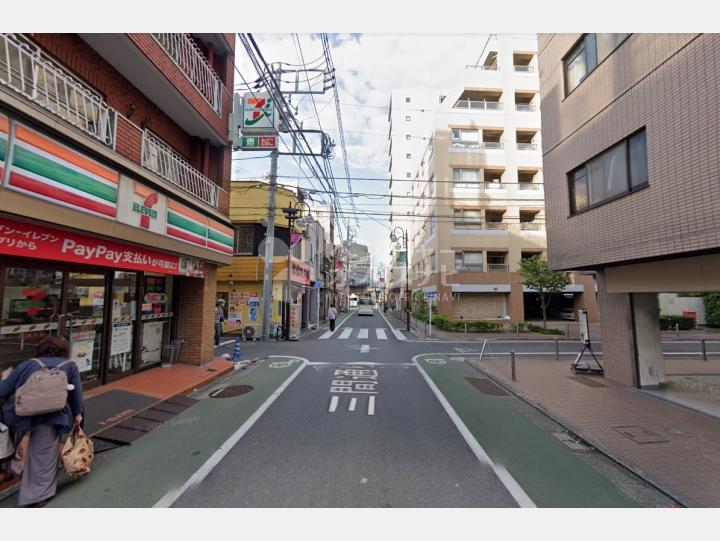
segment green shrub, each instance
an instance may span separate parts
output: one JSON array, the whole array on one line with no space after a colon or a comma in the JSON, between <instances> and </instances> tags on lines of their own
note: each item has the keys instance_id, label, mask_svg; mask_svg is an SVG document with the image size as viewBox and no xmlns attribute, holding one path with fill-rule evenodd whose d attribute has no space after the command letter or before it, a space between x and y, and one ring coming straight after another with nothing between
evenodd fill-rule
<instances>
[{"instance_id":1,"label":"green shrub","mask_svg":"<svg viewBox=\"0 0 720 541\"><path fill-rule=\"evenodd\" d=\"M660 316L660 326L661 330L675 330L677 324L680 330L692 330L695 326L695 319L691 317L681 316Z\"/></svg>"},{"instance_id":2,"label":"green shrub","mask_svg":"<svg viewBox=\"0 0 720 541\"><path fill-rule=\"evenodd\" d=\"M709 293L705 295L704 302L706 314L706 321L707 325L715 327L720 327L720 293Z\"/></svg>"},{"instance_id":3,"label":"green shrub","mask_svg":"<svg viewBox=\"0 0 720 541\"><path fill-rule=\"evenodd\" d=\"M562 330L553 328L545 328L539 325L534 324L530 323L525 323L528 331L542 334L547 335L563 335L565 334Z\"/></svg>"},{"instance_id":4,"label":"green shrub","mask_svg":"<svg viewBox=\"0 0 720 541\"><path fill-rule=\"evenodd\" d=\"M439 329L456 332L464 332L465 328L467 328L468 332L498 332L502 331L502 323L492 321L476 320L449 320L445 315L440 315L436 316L433 316L433 324Z\"/></svg>"},{"instance_id":5,"label":"green shrub","mask_svg":"<svg viewBox=\"0 0 720 541\"><path fill-rule=\"evenodd\" d=\"M516 333L525 331L527 328L527 323L525 322L519 322L517 323L512 323L510 326L511 331Z\"/></svg>"}]
</instances>

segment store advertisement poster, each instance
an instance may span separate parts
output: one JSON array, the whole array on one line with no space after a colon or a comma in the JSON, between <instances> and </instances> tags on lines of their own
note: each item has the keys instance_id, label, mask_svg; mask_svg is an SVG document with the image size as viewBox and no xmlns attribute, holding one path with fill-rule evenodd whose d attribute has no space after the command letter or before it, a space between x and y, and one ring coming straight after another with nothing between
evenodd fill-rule
<instances>
[{"instance_id":1,"label":"store advertisement poster","mask_svg":"<svg viewBox=\"0 0 720 541\"><path fill-rule=\"evenodd\" d=\"M92 331L83 331L71 333L70 348L71 359L77 364L80 373L92 370L92 360L96 333L93 329Z\"/></svg>"},{"instance_id":2,"label":"store advertisement poster","mask_svg":"<svg viewBox=\"0 0 720 541\"><path fill-rule=\"evenodd\" d=\"M117 322L113 323L113 327L111 343L111 355L116 355L130 352L132 348L132 322Z\"/></svg>"}]
</instances>

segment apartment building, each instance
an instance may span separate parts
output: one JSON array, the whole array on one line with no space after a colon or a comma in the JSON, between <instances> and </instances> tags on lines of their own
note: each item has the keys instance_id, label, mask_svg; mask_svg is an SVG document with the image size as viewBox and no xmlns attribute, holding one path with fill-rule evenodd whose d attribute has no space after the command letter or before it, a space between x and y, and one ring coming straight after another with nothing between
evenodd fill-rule
<instances>
[{"instance_id":1,"label":"apartment building","mask_svg":"<svg viewBox=\"0 0 720 541\"><path fill-rule=\"evenodd\" d=\"M641 387L661 387L666 381L658 319L658 293L720 290L720 193L718 187L720 144L715 134L720 104L716 59L720 53L720 36L713 34L546 34L539 37L548 237L550 266L559 269L589 269L597 274L606 376L623 383Z\"/></svg>"},{"instance_id":2,"label":"apartment building","mask_svg":"<svg viewBox=\"0 0 720 541\"><path fill-rule=\"evenodd\" d=\"M539 84L537 65L537 43L535 35L498 35L491 38L477 65L467 66L458 82L439 97L419 160L406 187L412 198L403 201L393 200L393 217L400 216L409 224L411 290L434 294L438 304L438 312L452 319L522 321L540 317L539 299L536 292L524 287L518 272L521 257L544 256L546 251ZM584 307L585 287L594 295L592 279L574 276L574 282L551 305L551 316L558 317L564 309Z\"/></svg>"},{"instance_id":3,"label":"apartment building","mask_svg":"<svg viewBox=\"0 0 720 541\"><path fill-rule=\"evenodd\" d=\"M63 334L71 340L72 352L87 387L104 383L167 361L173 342L182 341L180 361L201 364L213 358L213 314L217 268L232 261L232 233L228 216L231 152L228 139L228 121L231 110L234 66L234 34L0 34L0 359L0 369L30 357L36 344L47 334Z\"/></svg>"}]
</instances>

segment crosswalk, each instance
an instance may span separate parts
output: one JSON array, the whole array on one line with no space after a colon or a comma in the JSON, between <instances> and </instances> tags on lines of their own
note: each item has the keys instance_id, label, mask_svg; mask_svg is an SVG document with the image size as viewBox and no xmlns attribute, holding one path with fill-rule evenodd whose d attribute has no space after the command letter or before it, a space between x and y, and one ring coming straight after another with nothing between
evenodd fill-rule
<instances>
[{"instance_id":1,"label":"crosswalk","mask_svg":"<svg viewBox=\"0 0 720 541\"><path fill-rule=\"evenodd\" d=\"M327 339L335 337L340 340L346 340L350 339L354 336L357 340L369 340L370 338L372 329L364 328L357 329L350 327L344 327L337 336L335 332L327 331L318 338L321 339ZM374 335L377 340L388 340L388 335L385 328L374 328Z\"/></svg>"}]
</instances>

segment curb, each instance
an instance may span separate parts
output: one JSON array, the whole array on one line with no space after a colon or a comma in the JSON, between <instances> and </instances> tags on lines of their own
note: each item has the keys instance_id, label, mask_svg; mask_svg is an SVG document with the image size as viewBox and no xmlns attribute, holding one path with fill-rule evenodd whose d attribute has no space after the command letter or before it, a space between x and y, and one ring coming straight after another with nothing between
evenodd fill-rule
<instances>
[{"instance_id":1,"label":"curb","mask_svg":"<svg viewBox=\"0 0 720 541\"><path fill-rule=\"evenodd\" d=\"M611 460L640 478L668 497L684 507L703 507L697 503L679 494L674 490L622 457L582 431L573 427L567 421L551 412L539 403L512 387L501 379L469 361L465 359L465 363L510 393L541 412L563 427L567 431L604 455Z\"/></svg>"}]
</instances>

